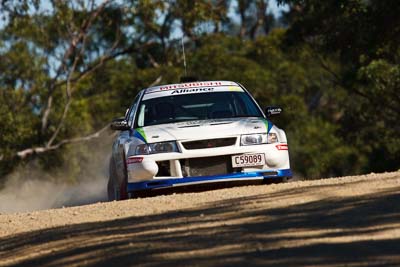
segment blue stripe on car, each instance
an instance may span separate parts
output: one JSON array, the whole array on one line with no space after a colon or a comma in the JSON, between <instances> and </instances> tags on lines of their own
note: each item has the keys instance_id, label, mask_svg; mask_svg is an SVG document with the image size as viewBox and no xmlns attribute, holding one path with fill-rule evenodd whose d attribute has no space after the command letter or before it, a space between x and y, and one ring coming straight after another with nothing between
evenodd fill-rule
<instances>
[{"instance_id":1,"label":"blue stripe on car","mask_svg":"<svg viewBox=\"0 0 400 267\"><path fill-rule=\"evenodd\" d=\"M133 136L139 139L145 143L147 143L146 140L138 130L135 130Z\"/></svg>"},{"instance_id":2,"label":"blue stripe on car","mask_svg":"<svg viewBox=\"0 0 400 267\"><path fill-rule=\"evenodd\" d=\"M281 170L267 170L254 172L236 173L222 175L210 176L185 177L183 178L157 179L148 181L133 183L128 183L128 192L131 192L143 190L148 190L160 188L165 188L182 185L187 185L203 183L221 182L228 181L239 181L263 179L267 179L283 177L291 177L292 173L290 169L285 169ZM276 174L271 175L274 171Z\"/></svg>"}]
</instances>

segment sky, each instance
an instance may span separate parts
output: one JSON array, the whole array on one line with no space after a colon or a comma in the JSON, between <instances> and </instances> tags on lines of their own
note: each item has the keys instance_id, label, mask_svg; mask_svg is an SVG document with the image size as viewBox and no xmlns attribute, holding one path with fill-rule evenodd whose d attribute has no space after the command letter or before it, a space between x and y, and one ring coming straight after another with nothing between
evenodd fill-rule
<instances>
[{"instance_id":1,"label":"sky","mask_svg":"<svg viewBox=\"0 0 400 267\"><path fill-rule=\"evenodd\" d=\"M289 6L285 5L280 5L279 7L276 1L277 0L269 0L269 8L275 16L279 16L282 10L287 10ZM49 0L45 0L41 2L41 9L44 10L50 10L50 4ZM113 0L118 3L119 1L117 0ZM4 22L0 21L0 25ZM101 2L101 0L98 0L98 2Z\"/></svg>"},{"instance_id":2,"label":"sky","mask_svg":"<svg viewBox=\"0 0 400 267\"><path fill-rule=\"evenodd\" d=\"M287 5L280 5L279 7L276 1L277 0L270 0L269 3L269 7L274 15L277 16L279 16L282 11L287 11L289 9Z\"/></svg>"}]
</instances>

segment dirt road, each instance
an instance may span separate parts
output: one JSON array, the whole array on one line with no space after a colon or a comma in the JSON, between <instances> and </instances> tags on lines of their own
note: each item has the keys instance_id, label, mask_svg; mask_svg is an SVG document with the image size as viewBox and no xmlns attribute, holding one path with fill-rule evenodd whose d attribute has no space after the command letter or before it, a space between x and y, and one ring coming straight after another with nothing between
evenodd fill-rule
<instances>
[{"instance_id":1,"label":"dirt road","mask_svg":"<svg viewBox=\"0 0 400 267\"><path fill-rule=\"evenodd\" d=\"M299 182L283 184L241 187L197 193L191 193L132 200L26 213L0 215L0 266L220 266L400 266L400 172Z\"/></svg>"}]
</instances>

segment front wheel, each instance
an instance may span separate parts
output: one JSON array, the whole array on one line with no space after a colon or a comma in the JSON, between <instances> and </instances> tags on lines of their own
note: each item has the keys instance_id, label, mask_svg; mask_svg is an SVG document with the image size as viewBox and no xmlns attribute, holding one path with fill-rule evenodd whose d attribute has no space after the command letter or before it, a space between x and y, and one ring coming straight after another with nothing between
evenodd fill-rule
<instances>
[{"instance_id":1,"label":"front wheel","mask_svg":"<svg viewBox=\"0 0 400 267\"><path fill-rule=\"evenodd\" d=\"M126 172L124 169L124 176L121 182L120 183L117 175L115 163L112 157L111 159L110 159L109 170L109 178L107 188L108 196L108 200L110 201L119 200L123 200L128 198L127 187Z\"/></svg>"}]
</instances>

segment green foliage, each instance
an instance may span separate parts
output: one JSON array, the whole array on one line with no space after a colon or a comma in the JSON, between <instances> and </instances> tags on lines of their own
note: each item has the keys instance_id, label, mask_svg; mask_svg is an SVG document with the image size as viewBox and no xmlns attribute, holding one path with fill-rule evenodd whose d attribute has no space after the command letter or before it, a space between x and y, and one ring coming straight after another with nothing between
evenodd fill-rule
<instances>
[{"instance_id":1,"label":"green foliage","mask_svg":"<svg viewBox=\"0 0 400 267\"><path fill-rule=\"evenodd\" d=\"M339 121L343 128L340 132L345 141L356 145L359 149L362 156L368 158L366 164L362 167L363 171L374 171L397 170L400 165L399 157L400 153L399 141L400 99L399 95L400 87L399 81L400 77L399 67L400 61L400 23L398 15L400 11L400 6L396 0L382 1L377 0L365 1L361 0L343 1L325 1L307 0L303 1L291 0L283 0L279 2L291 4L292 8L288 15L290 19L290 27L286 36L286 41L296 47L300 44L308 44L314 48L318 54L324 56L339 55L340 71L324 66L332 75L345 94L341 96L342 104L342 110Z\"/></svg>"},{"instance_id":2,"label":"green foliage","mask_svg":"<svg viewBox=\"0 0 400 267\"><path fill-rule=\"evenodd\" d=\"M94 144L64 145L42 153L31 153L23 158L16 153L31 148L47 148L68 140L88 135L102 128L114 118L123 115L138 91L154 83L164 84L178 82L184 71L181 50L181 32L184 37L189 74L205 80L235 80L248 88L262 106L281 105L285 112L273 122L286 130L289 141L292 167L297 175L309 178L399 169L400 148L399 133L400 39L399 6L397 1L359 0L344 1L284 0L279 2L289 4L290 10L285 16L287 28L272 28L278 20L271 15L266 0L248 1L191 1L185 0L163 1L111 1L102 7L102 1L72 1L17 0L0 2L0 18L4 19L0 27L0 177L10 172L19 164L38 164L50 173L62 172L63 165L70 169L73 177L85 176Z\"/></svg>"}]
</instances>

